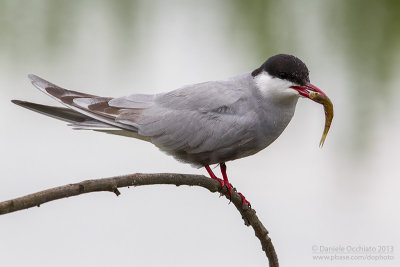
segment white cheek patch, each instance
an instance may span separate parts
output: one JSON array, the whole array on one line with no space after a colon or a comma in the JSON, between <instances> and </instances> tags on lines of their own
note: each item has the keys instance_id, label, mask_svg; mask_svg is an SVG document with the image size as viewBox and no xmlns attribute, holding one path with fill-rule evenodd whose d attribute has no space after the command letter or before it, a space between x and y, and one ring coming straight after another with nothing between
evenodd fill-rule
<instances>
[{"instance_id":1,"label":"white cheek patch","mask_svg":"<svg viewBox=\"0 0 400 267\"><path fill-rule=\"evenodd\" d=\"M256 84L258 88L261 92L264 97L274 97L278 98L291 96L292 97L298 95L299 95L297 91L289 87L293 85L293 83L292 82L273 77L266 72L264 71L258 75L254 78Z\"/></svg>"}]
</instances>

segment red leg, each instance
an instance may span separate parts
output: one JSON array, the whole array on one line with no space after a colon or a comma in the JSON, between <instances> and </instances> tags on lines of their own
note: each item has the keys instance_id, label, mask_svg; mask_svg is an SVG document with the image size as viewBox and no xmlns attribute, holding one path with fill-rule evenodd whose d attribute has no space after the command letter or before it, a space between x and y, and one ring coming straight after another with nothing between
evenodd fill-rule
<instances>
[{"instance_id":1,"label":"red leg","mask_svg":"<svg viewBox=\"0 0 400 267\"><path fill-rule=\"evenodd\" d=\"M206 165L205 167L208 173L212 179L218 180L221 184L221 188L223 188L225 184L224 181L224 180L217 178L217 177L213 172L209 166L210 165Z\"/></svg>"},{"instance_id":2,"label":"red leg","mask_svg":"<svg viewBox=\"0 0 400 267\"><path fill-rule=\"evenodd\" d=\"M228 194L230 197L231 193L231 184L229 182L226 171L227 169L226 165L223 161L221 164L220 162L220 167L221 171L224 181L224 182L228 189Z\"/></svg>"},{"instance_id":3,"label":"red leg","mask_svg":"<svg viewBox=\"0 0 400 267\"><path fill-rule=\"evenodd\" d=\"M224 179L224 184L228 186L228 192L230 196L231 194L231 184L229 182L226 171L227 169L226 165L223 161L223 163L220 163L221 172ZM238 194L242 199L242 208L246 203L250 208L251 206L251 205L241 193L238 193Z\"/></svg>"},{"instance_id":4,"label":"red leg","mask_svg":"<svg viewBox=\"0 0 400 267\"><path fill-rule=\"evenodd\" d=\"M223 180L218 178L217 177L213 172L209 166L210 165L206 165L205 167L207 171L211 178L217 180L221 183L221 187L227 186L229 197L231 194L231 185L229 182L226 171L227 169L225 162L220 164L221 171L223 178ZM246 203L250 208L251 206L251 205L241 193L238 193L239 195L242 199L242 206L243 208Z\"/></svg>"}]
</instances>

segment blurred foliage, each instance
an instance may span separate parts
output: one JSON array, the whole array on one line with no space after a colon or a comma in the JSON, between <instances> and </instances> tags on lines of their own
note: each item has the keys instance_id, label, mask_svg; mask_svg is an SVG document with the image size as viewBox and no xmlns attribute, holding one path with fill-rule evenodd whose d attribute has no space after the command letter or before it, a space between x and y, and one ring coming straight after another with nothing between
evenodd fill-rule
<instances>
[{"instance_id":1,"label":"blurred foliage","mask_svg":"<svg viewBox=\"0 0 400 267\"><path fill-rule=\"evenodd\" d=\"M353 124L351 128L353 132L353 140L356 148L364 148L368 142L369 137L367 133L373 124L382 114L376 111L381 102L389 109L390 103L391 90L390 83L397 75L394 71L398 65L396 61L399 57L400 39L400 1L396 0L369 1L357 0L343 1L331 1L325 10L326 26L328 33L334 36L337 42L341 43L351 77L350 81L353 104Z\"/></svg>"},{"instance_id":2,"label":"blurred foliage","mask_svg":"<svg viewBox=\"0 0 400 267\"><path fill-rule=\"evenodd\" d=\"M253 52L262 58L269 54L274 54L274 52L279 50L277 42L273 37L275 29L270 25L274 25L273 21L275 16L274 15L276 8L276 1L255 0L251 1L233 0L231 2L234 8L231 16L228 17L233 28L239 33L244 32L250 35L248 40L251 40Z\"/></svg>"}]
</instances>

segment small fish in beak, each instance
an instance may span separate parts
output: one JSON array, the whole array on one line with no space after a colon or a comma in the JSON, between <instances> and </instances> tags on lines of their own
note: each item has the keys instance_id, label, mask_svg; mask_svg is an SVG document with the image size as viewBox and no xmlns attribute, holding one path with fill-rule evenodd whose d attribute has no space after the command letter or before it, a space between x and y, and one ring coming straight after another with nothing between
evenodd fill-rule
<instances>
[{"instance_id":1,"label":"small fish in beak","mask_svg":"<svg viewBox=\"0 0 400 267\"><path fill-rule=\"evenodd\" d=\"M325 144L324 143L332 122L334 114L333 105L330 99L325 95L319 92L310 92L309 97L312 100L323 105L324 106L325 118L325 125L323 133L321 139L320 143L320 147L321 147Z\"/></svg>"}]
</instances>

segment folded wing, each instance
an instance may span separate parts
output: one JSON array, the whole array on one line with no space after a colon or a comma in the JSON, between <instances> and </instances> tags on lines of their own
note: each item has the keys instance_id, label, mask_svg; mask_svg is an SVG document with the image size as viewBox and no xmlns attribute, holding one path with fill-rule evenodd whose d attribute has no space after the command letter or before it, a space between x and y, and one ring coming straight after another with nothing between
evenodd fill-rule
<instances>
[{"instance_id":1,"label":"folded wing","mask_svg":"<svg viewBox=\"0 0 400 267\"><path fill-rule=\"evenodd\" d=\"M258 126L257 114L248 106L253 104L247 88L246 79L209 82L187 86L164 94L152 95L136 94L118 98L102 97L65 89L34 75L29 75L33 85L66 106L68 108L52 107L26 102L19 104L25 107L50 116L70 122L75 129L87 129L128 136L150 141L166 152L188 161L197 161L184 155L193 154L200 154L204 157L209 157L208 152L217 151L240 151L241 147L245 148L255 141Z\"/></svg>"}]
</instances>

